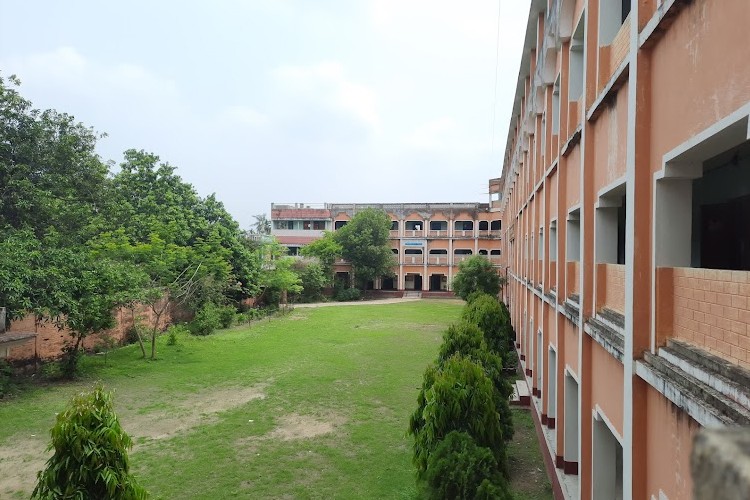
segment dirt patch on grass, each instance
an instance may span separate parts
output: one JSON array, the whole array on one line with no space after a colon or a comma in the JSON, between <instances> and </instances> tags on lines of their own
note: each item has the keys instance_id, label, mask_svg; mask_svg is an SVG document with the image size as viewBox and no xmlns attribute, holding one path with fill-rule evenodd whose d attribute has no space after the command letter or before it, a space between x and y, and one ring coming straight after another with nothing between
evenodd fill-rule
<instances>
[{"instance_id":1,"label":"dirt patch on grass","mask_svg":"<svg viewBox=\"0 0 750 500\"><path fill-rule=\"evenodd\" d=\"M183 402L168 410L160 410L144 414L123 414L120 419L123 426L134 439L143 438L154 440L164 439L204 424L215 422L218 418L219 413L241 406L251 401L265 398L265 389L268 384L259 384L248 387L231 387L200 392L192 396Z\"/></svg>"},{"instance_id":2,"label":"dirt patch on grass","mask_svg":"<svg viewBox=\"0 0 750 500\"><path fill-rule=\"evenodd\" d=\"M301 415L296 413L283 416L279 420L279 424L267 437L271 439L276 439L286 441L312 438L333 432L335 428L343 423L344 419L338 416L330 415L324 418L320 418L308 415Z\"/></svg>"},{"instance_id":3,"label":"dirt patch on grass","mask_svg":"<svg viewBox=\"0 0 750 500\"><path fill-rule=\"evenodd\" d=\"M44 468L48 455L46 448L47 442L40 438L11 438L6 445L0 446L0 498L9 498L15 493L21 492L27 497L36 485L36 472Z\"/></svg>"}]
</instances>

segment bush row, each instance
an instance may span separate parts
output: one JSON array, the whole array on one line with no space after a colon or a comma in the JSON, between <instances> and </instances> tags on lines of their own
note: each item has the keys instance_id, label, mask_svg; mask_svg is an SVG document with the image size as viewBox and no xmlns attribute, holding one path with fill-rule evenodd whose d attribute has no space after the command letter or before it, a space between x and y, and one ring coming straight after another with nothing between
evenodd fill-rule
<instances>
[{"instance_id":1,"label":"bush row","mask_svg":"<svg viewBox=\"0 0 750 500\"><path fill-rule=\"evenodd\" d=\"M426 369L417 402L418 406L410 418L409 433L414 436L414 463L417 468L417 477L421 487L428 498L487 498L510 499L506 451L506 442L513 437L513 424L508 399L512 391L511 384L503 368L505 363L512 360L512 329L506 309L492 296L485 294L471 294L462 314L462 321L452 325L445 331L436 361Z\"/></svg>"}]
</instances>

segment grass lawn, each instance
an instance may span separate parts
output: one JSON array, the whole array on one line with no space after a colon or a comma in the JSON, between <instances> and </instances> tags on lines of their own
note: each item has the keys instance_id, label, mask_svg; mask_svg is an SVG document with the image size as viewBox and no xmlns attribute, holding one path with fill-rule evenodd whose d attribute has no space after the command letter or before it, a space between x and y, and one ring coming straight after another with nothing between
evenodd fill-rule
<instances>
[{"instance_id":1,"label":"grass lawn","mask_svg":"<svg viewBox=\"0 0 750 500\"><path fill-rule=\"evenodd\" d=\"M414 498L415 490L411 453L412 438L406 434L409 414L413 411L424 368L435 356L445 327L460 316L461 303L450 301L420 301L389 305L298 309L288 316L204 337L181 337L177 346L165 346L165 338L158 340L159 361L140 360L137 345L110 352L106 367L101 356L85 359L87 375L81 382L33 388L0 405L0 498L27 498L34 486L36 472L43 467L49 430L57 413L73 394L101 379L106 389L114 391L117 412L124 428L137 443L130 457L136 476L155 498Z\"/></svg>"},{"instance_id":2,"label":"grass lawn","mask_svg":"<svg viewBox=\"0 0 750 500\"><path fill-rule=\"evenodd\" d=\"M508 445L507 451L511 480L511 487L514 492L516 500L549 500L553 499L552 487L545 471L545 467L538 442L534 423L529 409L513 409L514 433L514 438Z\"/></svg>"},{"instance_id":3,"label":"grass lawn","mask_svg":"<svg viewBox=\"0 0 750 500\"><path fill-rule=\"evenodd\" d=\"M288 316L203 337L182 336L177 346L166 346L166 338L159 339L157 362L142 360L136 345L114 351L106 357L94 356L84 359L85 378L75 383L35 386L0 405L0 498L28 498L48 455L45 451L55 413L61 411L71 396L98 381L114 393L116 410L125 430L135 439L130 461L138 478L154 498L365 498L414 499L417 493L411 461L413 440L406 432L425 367L435 358L445 327L460 317L461 302L428 300L396 304L298 309ZM529 412L514 410L515 436L509 447L511 484L520 499L552 499Z\"/></svg>"}]
</instances>

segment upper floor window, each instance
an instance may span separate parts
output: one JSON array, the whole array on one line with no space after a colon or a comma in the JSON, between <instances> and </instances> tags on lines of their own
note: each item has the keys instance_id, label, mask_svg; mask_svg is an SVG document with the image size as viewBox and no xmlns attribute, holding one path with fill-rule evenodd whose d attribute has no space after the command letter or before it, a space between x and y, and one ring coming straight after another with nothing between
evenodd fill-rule
<instances>
[{"instance_id":1,"label":"upper floor window","mask_svg":"<svg viewBox=\"0 0 750 500\"><path fill-rule=\"evenodd\" d=\"M334 229L337 230L345 226L348 222L347 220L339 220L334 222Z\"/></svg>"}]
</instances>

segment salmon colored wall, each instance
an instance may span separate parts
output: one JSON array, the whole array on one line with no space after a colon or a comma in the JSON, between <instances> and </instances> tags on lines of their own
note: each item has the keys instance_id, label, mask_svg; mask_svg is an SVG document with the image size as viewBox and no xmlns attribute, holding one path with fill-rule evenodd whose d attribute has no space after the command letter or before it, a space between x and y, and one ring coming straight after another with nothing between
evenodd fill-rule
<instances>
[{"instance_id":1,"label":"salmon colored wall","mask_svg":"<svg viewBox=\"0 0 750 500\"><path fill-rule=\"evenodd\" d=\"M558 171L557 169L549 176L547 184L547 188L549 192L549 216L551 220L557 217L557 200L558 202L557 189Z\"/></svg>"},{"instance_id":2,"label":"salmon colored wall","mask_svg":"<svg viewBox=\"0 0 750 500\"><path fill-rule=\"evenodd\" d=\"M599 263L596 267L597 291L597 299L596 310L600 309L604 307L623 313L625 300L624 296L625 292L625 265Z\"/></svg>"},{"instance_id":3,"label":"salmon colored wall","mask_svg":"<svg viewBox=\"0 0 750 500\"><path fill-rule=\"evenodd\" d=\"M566 262L566 279L567 283L566 290L566 296L580 293L580 285L579 266L579 262L575 261Z\"/></svg>"},{"instance_id":4,"label":"salmon colored wall","mask_svg":"<svg viewBox=\"0 0 750 500\"><path fill-rule=\"evenodd\" d=\"M657 289L657 329L663 336L671 336L694 344L734 363L750 368L750 272L717 270L694 268L663 268L658 270ZM662 303L665 307L662 314Z\"/></svg>"},{"instance_id":5,"label":"salmon colored wall","mask_svg":"<svg viewBox=\"0 0 750 500\"><path fill-rule=\"evenodd\" d=\"M624 435L623 426L624 376L623 365L596 342L592 342L591 376L592 396L592 403L599 405L620 436Z\"/></svg>"},{"instance_id":6,"label":"salmon colored wall","mask_svg":"<svg viewBox=\"0 0 750 500\"><path fill-rule=\"evenodd\" d=\"M628 86L626 83L617 93L613 102L608 105L603 105L603 110L593 125L594 148L593 163L596 167L589 169L594 175L594 193L598 193L603 188L624 176L626 171L627 130L628 114L627 102L628 94Z\"/></svg>"},{"instance_id":7,"label":"salmon colored wall","mask_svg":"<svg viewBox=\"0 0 750 500\"><path fill-rule=\"evenodd\" d=\"M722 1L686 3L662 38L652 47L651 84L652 103L650 132L651 146L651 166L654 171L661 169L664 154L750 101L750 64L746 64L748 57L747 32L750 15L750 3L746 0L726 0Z\"/></svg>"},{"instance_id":8,"label":"salmon colored wall","mask_svg":"<svg viewBox=\"0 0 750 500\"><path fill-rule=\"evenodd\" d=\"M646 391L647 421L645 425L646 432L645 441L646 455L635 459L647 461L646 498L660 498L659 493L660 489L670 499L678 500L692 498L692 484L690 472L690 456L693 438L700 426L683 411L670 402L651 386L644 384Z\"/></svg>"},{"instance_id":9,"label":"salmon colored wall","mask_svg":"<svg viewBox=\"0 0 750 500\"><path fill-rule=\"evenodd\" d=\"M430 248L431 249L448 249L449 245L449 239L436 239L428 241L428 252ZM485 244L485 240L480 240L479 243L480 248L483 248Z\"/></svg>"},{"instance_id":10,"label":"salmon colored wall","mask_svg":"<svg viewBox=\"0 0 750 500\"><path fill-rule=\"evenodd\" d=\"M575 146L567 157L566 170L563 175L566 175L566 181L565 206L569 208L580 203L580 167L581 155L580 144Z\"/></svg>"},{"instance_id":11,"label":"salmon colored wall","mask_svg":"<svg viewBox=\"0 0 750 500\"><path fill-rule=\"evenodd\" d=\"M577 378L579 373L578 364L578 334L577 327L567 319L564 322L564 333L565 337L564 344L564 364L569 365L576 375Z\"/></svg>"}]
</instances>

